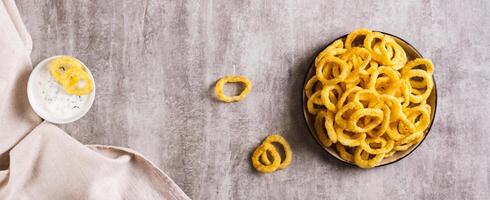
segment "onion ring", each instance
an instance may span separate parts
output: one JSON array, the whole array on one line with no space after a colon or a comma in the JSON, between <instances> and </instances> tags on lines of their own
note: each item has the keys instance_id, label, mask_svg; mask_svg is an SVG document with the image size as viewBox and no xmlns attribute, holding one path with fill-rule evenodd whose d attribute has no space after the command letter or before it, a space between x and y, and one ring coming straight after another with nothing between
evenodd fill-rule
<instances>
[{"instance_id":1,"label":"onion ring","mask_svg":"<svg viewBox=\"0 0 490 200\"><path fill-rule=\"evenodd\" d=\"M266 173L270 173L278 169L279 165L280 165L281 159L279 154L273 145L269 143L263 143L253 152L251 160L252 160L252 164L255 169L260 172ZM262 154L267 154L265 153L269 152L273 159L272 163L268 165L263 164L259 159L260 158Z\"/></svg>"},{"instance_id":2,"label":"onion ring","mask_svg":"<svg viewBox=\"0 0 490 200\"><path fill-rule=\"evenodd\" d=\"M284 169L291 164L292 160L292 152L291 148L289 144L282 136L278 135L270 135L265 139L263 143L270 143L268 144L276 143L280 144L283 147L284 151L285 158L281 162L277 169ZM264 164L266 164L270 163L270 162L267 155L262 153L261 160Z\"/></svg>"},{"instance_id":3,"label":"onion ring","mask_svg":"<svg viewBox=\"0 0 490 200\"><path fill-rule=\"evenodd\" d=\"M250 93L251 89L251 83L249 79L248 79L244 76L225 76L218 80L215 87L215 93L218 99L224 102L237 102L242 100L243 99ZM236 96L231 96L225 95L223 91L223 86L227 83L243 83L245 86L244 90L238 95Z\"/></svg>"}]
</instances>

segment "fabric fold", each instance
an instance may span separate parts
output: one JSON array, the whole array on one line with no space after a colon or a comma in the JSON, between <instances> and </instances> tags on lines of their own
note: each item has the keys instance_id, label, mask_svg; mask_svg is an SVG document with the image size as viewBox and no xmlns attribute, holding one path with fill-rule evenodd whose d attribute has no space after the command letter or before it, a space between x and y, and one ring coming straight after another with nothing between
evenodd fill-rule
<instances>
[{"instance_id":1,"label":"fabric fold","mask_svg":"<svg viewBox=\"0 0 490 200\"><path fill-rule=\"evenodd\" d=\"M122 148L98 145L93 145L88 147L83 145L71 137L67 137L63 131L50 123L43 122L30 133L10 151L10 167L7 184L3 185L0 191L0 199L187 199L185 195L170 178L136 152Z\"/></svg>"},{"instance_id":2,"label":"fabric fold","mask_svg":"<svg viewBox=\"0 0 490 200\"><path fill-rule=\"evenodd\" d=\"M27 40L30 40L30 37L23 37L18 33L25 29L24 24L14 24L21 22L15 4L10 0L3 0L0 6L0 27L2 27L0 34L0 59L2 63L0 66L0 88L1 92L0 105L0 160L4 160L7 152L37 125L42 121L32 110L28 102L26 91L28 78L32 68L30 60L30 51L26 46ZM17 20L10 20L14 18Z\"/></svg>"}]
</instances>

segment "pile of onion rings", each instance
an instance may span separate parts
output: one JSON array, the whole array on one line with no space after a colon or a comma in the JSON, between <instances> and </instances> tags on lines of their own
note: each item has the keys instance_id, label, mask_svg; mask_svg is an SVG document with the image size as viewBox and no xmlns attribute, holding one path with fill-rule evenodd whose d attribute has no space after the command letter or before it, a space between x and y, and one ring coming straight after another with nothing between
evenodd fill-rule
<instances>
[{"instance_id":1,"label":"pile of onion rings","mask_svg":"<svg viewBox=\"0 0 490 200\"><path fill-rule=\"evenodd\" d=\"M88 73L84 69L83 65L80 61L75 58L68 56L62 56L57 58L50 62L49 66L49 70L53 78L63 87L64 91L70 94L75 95L85 95L91 93L93 89L93 81Z\"/></svg>"},{"instance_id":2,"label":"pile of onion rings","mask_svg":"<svg viewBox=\"0 0 490 200\"><path fill-rule=\"evenodd\" d=\"M307 111L315 117L314 128L318 139L323 146L335 148L341 158L362 168L371 168L377 166L385 158L392 156L398 151L404 151L417 144L424 138L425 131L430 126L431 106L426 103L434 86L432 75L435 68L429 59L419 58L409 61L404 50L391 36L365 29L359 29L352 32L344 39L338 39L322 51L315 59L315 75L309 79L305 86L304 90L307 97Z\"/></svg>"},{"instance_id":3,"label":"pile of onion rings","mask_svg":"<svg viewBox=\"0 0 490 200\"><path fill-rule=\"evenodd\" d=\"M269 135L263 142L253 153L251 158L253 167L260 172L266 173L270 173L275 171L279 169L284 169L291 164L292 160L292 152L291 148L289 144L282 136L278 135ZM283 161L280 155L272 143L276 143L281 145L283 148L285 157ZM272 163L269 159L268 152L272 158Z\"/></svg>"}]
</instances>

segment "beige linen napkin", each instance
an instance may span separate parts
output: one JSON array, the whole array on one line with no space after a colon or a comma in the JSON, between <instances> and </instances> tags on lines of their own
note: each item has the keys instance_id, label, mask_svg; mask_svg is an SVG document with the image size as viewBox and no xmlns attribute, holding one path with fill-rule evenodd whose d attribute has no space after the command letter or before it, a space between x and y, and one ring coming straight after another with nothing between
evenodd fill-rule
<instances>
[{"instance_id":1,"label":"beige linen napkin","mask_svg":"<svg viewBox=\"0 0 490 200\"><path fill-rule=\"evenodd\" d=\"M52 124L43 121L32 111L27 99L26 91L27 79L32 68L29 55L32 48L32 41L23 23L13 0L2 0L0 4L0 199L12 200L35 199L39 200L78 199L189 199L182 191L168 176L139 154L129 149L99 145L85 146Z\"/></svg>"}]
</instances>

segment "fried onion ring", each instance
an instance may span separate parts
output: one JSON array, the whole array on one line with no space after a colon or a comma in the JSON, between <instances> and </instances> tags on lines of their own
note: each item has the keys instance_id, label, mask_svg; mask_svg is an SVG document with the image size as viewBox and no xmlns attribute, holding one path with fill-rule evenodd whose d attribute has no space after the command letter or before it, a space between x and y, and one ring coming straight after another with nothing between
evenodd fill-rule
<instances>
[{"instance_id":1,"label":"fried onion ring","mask_svg":"<svg viewBox=\"0 0 490 200\"><path fill-rule=\"evenodd\" d=\"M218 99L224 102L236 102L240 101L246 97L250 92L251 90L251 85L252 85L249 79L244 76L225 76L220 79L216 84L215 89L215 93ZM238 95L236 96L229 96L223 93L223 86L227 83L243 83L245 87L243 91Z\"/></svg>"},{"instance_id":2,"label":"fried onion ring","mask_svg":"<svg viewBox=\"0 0 490 200\"><path fill-rule=\"evenodd\" d=\"M253 166L257 171L265 173L270 173L276 170L277 170L280 165L281 161L280 155L272 144L268 143L263 143L254 151L251 158ZM273 159L272 163L268 165L266 165L259 160L260 156L269 152Z\"/></svg>"}]
</instances>

